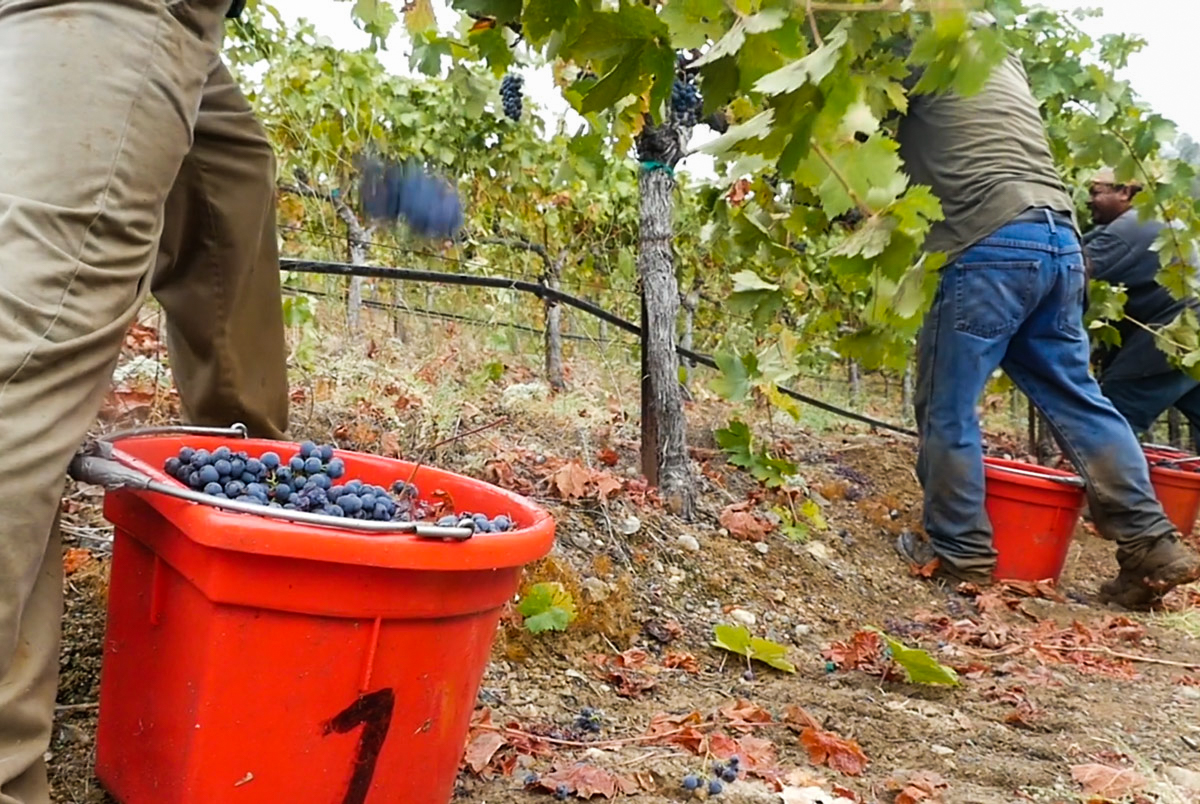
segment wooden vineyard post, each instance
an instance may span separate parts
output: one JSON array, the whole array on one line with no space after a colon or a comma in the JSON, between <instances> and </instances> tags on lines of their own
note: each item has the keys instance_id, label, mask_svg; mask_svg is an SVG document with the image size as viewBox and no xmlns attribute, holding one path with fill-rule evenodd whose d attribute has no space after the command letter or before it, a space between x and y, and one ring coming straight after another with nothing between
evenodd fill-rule
<instances>
[{"instance_id":1,"label":"wooden vineyard post","mask_svg":"<svg viewBox=\"0 0 1200 804\"><path fill-rule=\"evenodd\" d=\"M680 298L673 253L673 215L674 167L682 156L683 133L677 127L648 125L638 137L638 150L642 168L639 178L639 230L637 264L641 287L642 311L642 440L641 447L643 472L651 484L657 487L669 508L685 519L691 519L695 506L695 481L686 446L686 423L676 350L677 326Z\"/></svg>"}]
</instances>

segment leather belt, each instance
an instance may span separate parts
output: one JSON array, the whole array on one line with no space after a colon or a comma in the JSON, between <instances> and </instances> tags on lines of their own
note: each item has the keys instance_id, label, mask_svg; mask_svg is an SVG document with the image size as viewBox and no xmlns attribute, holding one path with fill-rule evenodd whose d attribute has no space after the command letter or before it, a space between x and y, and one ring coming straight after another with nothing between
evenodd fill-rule
<instances>
[{"instance_id":1,"label":"leather belt","mask_svg":"<svg viewBox=\"0 0 1200 804\"><path fill-rule=\"evenodd\" d=\"M1047 215L1054 219L1055 223L1061 225L1069 227L1074 225L1070 216L1066 213L1055 210L1045 207L1034 207L1026 210L1010 220L1010 223L1032 222L1036 223L1048 221Z\"/></svg>"}]
</instances>

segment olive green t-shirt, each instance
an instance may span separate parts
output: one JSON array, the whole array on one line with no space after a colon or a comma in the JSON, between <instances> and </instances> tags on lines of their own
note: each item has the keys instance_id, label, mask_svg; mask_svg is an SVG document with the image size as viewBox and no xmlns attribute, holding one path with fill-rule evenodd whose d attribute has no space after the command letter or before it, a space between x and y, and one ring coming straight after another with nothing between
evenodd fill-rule
<instances>
[{"instance_id":1,"label":"olive green t-shirt","mask_svg":"<svg viewBox=\"0 0 1200 804\"><path fill-rule=\"evenodd\" d=\"M1074 206L1055 168L1045 130L1023 66L1013 53L993 71L985 90L966 98L950 92L939 95L913 95L908 112L899 124L900 153L912 182L929 185L942 204L945 220L934 225L926 241L925 250L947 252L950 260L1027 209L1043 206L1069 214L1074 221Z\"/></svg>"}]
</instances>

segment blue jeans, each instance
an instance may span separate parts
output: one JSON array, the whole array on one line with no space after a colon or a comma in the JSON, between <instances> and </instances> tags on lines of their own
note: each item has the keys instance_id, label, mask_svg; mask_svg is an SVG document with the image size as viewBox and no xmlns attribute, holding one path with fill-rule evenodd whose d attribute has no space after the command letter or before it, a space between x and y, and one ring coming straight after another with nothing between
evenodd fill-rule
<instances>
[{"instance_id":1,"label":"blue jeans","mask_svg":"<svg viewBox=\"0 0 1200 804\"><path fill-rule=\"evenodd\" d=\"M1138 435L1145 435L1164 412L1173 407L1179 410L1200 434L1200 383L1182 371L1177 371L1133 379L1107 380L1101 379L1101 390L1124 417ZM1200 451L1200 444L1194 444L1195 448Z\"/></svg>"},{"instance_id":2,"label":"blue jeans","mask_svg":"<svg viewBox=\"0 0 1200 804\"><path fill-rule=\"evenodd\" d=\"M991 573L995 563L991 526L985 512L985 482L977 404L992 373L1001 367L1042 412L1088 487L1089 509L1098 530L1118 543L1118 562L1143 555L1159 538L1175 533L1154 496L1144 455L1130 426L1104 396L1089 370L1089 344L1082 320L1085 280L1081 246L1073 227L1047 214L1045 222L1015 222L1005 225L943 268L938 291L918 340L918 373L915 403L920 440L918 472L925 496L924 527L943 565L951 573L975 577Z\"/></svg>"}]
</instances>

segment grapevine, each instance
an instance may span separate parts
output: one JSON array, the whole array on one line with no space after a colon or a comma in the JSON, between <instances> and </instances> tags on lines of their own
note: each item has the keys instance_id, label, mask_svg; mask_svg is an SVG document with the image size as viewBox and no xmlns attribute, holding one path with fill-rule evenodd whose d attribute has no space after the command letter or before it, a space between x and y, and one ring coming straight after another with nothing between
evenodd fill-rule
<instances>
[{"instance_id":1,"label":"grapevine","mask_svg":"<svg viewBox=\"0 0 1200 804\"><path fill-rule=\"evenodd\" d=\"M294 455L286 457L275 451L267 451L258 456L221 446L211 451L185 447L164 462L164 472L192 489L220 499L230 499L249 504L360 520L410 522L430 520L433 508L420 498L419 488L405 479L397 479L388 488L347 477L345 461L335 455L335 447L304 441ZM457 512L438 519L437 525L470 528L481 533L509 531L515 526L510 517L503 514L491 517L481 513Z\"/></svg>"}]
</instances>

